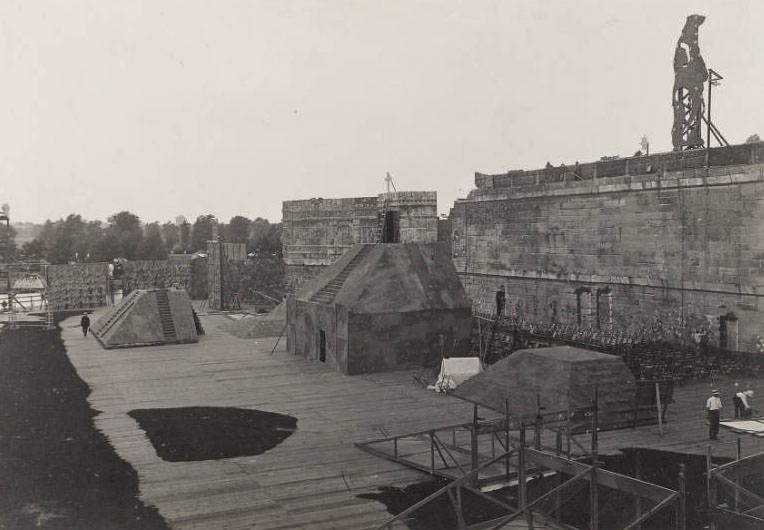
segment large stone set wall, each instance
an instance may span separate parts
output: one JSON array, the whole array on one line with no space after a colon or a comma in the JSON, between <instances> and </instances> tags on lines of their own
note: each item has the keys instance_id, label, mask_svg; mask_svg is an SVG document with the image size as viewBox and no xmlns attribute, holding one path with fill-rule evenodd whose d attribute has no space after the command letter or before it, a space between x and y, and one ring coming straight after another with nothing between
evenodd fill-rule
<instances>
[{"instance_id":1,"label":"large stone set wall","mask_svg":"<svg viewBox=\"0 0 764 530\"><path fill-rule=\"evenodd\" d=\"M508 312L530 321L569 323L591 328L634 330L673 320L677 326L692 325L718 331L720 317L738 321L728 329L728 348L754 352L764 331L764 320L759 310L764 289L764 163L762 144L710 150L710 159L724 166L696 167L707 156L705 151L661 155L629 165L623 160L616 169L604 164L599 173L641 170L643 174L597 177L597 166L588 165L573 178L542 178L548 170L509 173L503 176L476 175L477 189L455 204L451 217L453 259L477 311L494 312L496 290L505 285Z\"/></svg>"},{"instance_id":2,"label":"large stone set wall","mask_svg":"<svg viewBox=\"0 0 764 530\"><path fill-rule=\"evenodd\" d=\"M85 309L106 306L109 292L108 263L73 263L47 266L48 298L51 310ZM125 290L167 288L185 289L190 293L201 290L206 290L206 267L203 275L204 286L199 286L199 274L192 275L192 259L189 255L187 259L179 259L148 261L132 261L123 263L122 286Z\"/></svg>"},{"instance_id":3,"label":"large stone set wall","mask_svg":"<svg viewBox=\"0 0 764 530\"><path fill-rule=\"evenodd\" d=\"M170 288L184 289L190 292L192 283L191 264L191 255L185 260L143 260L126 262L123 266L122 284L130 290L139 289Z\"/></svg>"},{"instance_id":4,"label":"large stone set wall","mask_svg":"<svg viewBox=\"0 0 764 530\"><path fill-rule=\"evenodd\" d=\"M378 206L397 213L399 221L400 243L433 242L438 241L438 223L437 200L436 192L394 192L382 194L378 197Z\"/></svg>"},{"instance_id":5,"label":"large stone set wall","mask_svg":"<svg viewBox=\"0 0 764 530\"><path fill-rule=\"evenodd\" d=\"M55 311L62 310L94 308L107 305L108 285L108 263L80 263L74 264L48 265L47 269L48 295L48 302L50 309Z\"/></svg>"},{"instance_id":6,"label":"large stone set wall","mask_svg":"<svg viewBox=\"0 0 764 530\"><path fill-rule=\"evenodd\" d=\"M282 235L283 257L288 288L294 290L334 262L354 243L378 243L380 230L380 216L384 210L397 212L397 225L401 243L438 241L437 192L392 192L373 197L330 199L317 198L306 200L284 201L283 206Z\"/></svg>"},{"instance_id":7,"label":"large stone set wall","mask_svg":"<svg viewBox=\"0 0 764 530\"><path fill-rule=\"evenodd\" d=\"M318 199L287 201L283 202L282 223L282 254L286 269L286 279L288 287L294 290L339 258L347 248L356 243L370 243L375 241L378 218L377 196L339 199Z\"/></svg>"}]
</instances>

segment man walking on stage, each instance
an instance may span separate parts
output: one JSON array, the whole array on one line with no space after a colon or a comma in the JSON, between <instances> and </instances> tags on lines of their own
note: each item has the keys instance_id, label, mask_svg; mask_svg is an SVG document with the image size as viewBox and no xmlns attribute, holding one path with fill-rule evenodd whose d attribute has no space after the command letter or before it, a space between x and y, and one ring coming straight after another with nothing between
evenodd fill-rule
<instances>
[{"instance_id":1,"label":"man walking on stage","mask_svg":"<svg viewBox=\"0 0 764 530\"><path fill-rule=\"evenodd\" d=\"M83 336L87 336L89 327L90 327L90 320L87 314L88 313L83 313L83 315L81 318L81 322L80 324L82 329L83 335Z\"/></svg>"},{"instance_id":2,"label":"man walking on stage","mask_svg":"<svg viewBox=\"0 0 764 530\"><path fill-rule=\"evenodd\" d=\"M706 407L708 412L709 426L709 440L717 440L719 430L720 414L722 407L719 390L712 390L712 395L707 400Z\"/></svg>"}]
</instances>

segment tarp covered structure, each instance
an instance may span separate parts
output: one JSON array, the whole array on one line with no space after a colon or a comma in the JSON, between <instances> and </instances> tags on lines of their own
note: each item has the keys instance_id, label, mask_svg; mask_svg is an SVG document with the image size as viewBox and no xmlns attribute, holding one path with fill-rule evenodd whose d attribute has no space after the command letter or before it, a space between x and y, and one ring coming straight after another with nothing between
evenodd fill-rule
<instances>
[{"instance_id":1,"label":"tarp covered structure","mask_svg":"<svg viewBox=\"0 0 764 530\"><path fill-rule=\"evenodd\" d=\"M520 350L490 366L484 371L459 385L451 394L463 399L494 410L503 414L508 400L510 416L514 418L527 418L530 422L539 413L549 413L591 406L595 384L598 392L600 428L613 428L631 425L635 418L636 383L633 376L620 357L568 346L556 346L544 348ZM571 428L579 432L591 426L591 417L579 413L571 422Z\"/></svg>"},{"instance_id":2,"label":"tarp covered structure","mask_svg":"<svg viewBox=\"0 0 764 530\"><path fill-rule=\"evenodd\" d=\"M151 290L136 290L131 292L92 325L91 330L103 347L107 349L175 343L197 342L198 338L190 300L185 290L165 289L153 289Z\"/></svg>"},{"instance_id":3,"label":"tarp covered structure","mask_svg":"<svg viewBox=\"0 0 764 530\"><path fill-rule=\"evenodd\" d=\"M404 244L357 244L347 250L340 259L287 298L287 344L290 351L336 366L342 373L351 374L437 366L443 355L458 355L468 351L472 317L471 304L458 277L448 247L442 243L408 243Z\"/></svg>"}]
</instances>

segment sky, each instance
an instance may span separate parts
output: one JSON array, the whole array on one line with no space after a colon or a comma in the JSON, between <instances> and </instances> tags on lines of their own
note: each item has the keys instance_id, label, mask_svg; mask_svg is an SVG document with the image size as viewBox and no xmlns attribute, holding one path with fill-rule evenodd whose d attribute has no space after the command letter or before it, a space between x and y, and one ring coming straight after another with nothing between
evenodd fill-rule
<instances>
[{"instance_id":1,"label":"sky","mask_svg":"<svg viewBox=\"0 0 764 530\"><path fill-rule=\"evenodd\" d=\"M596 160L603 156L634 154L645 134L653 152L671 151L673 52L687 15L697 13L708 17L700 29L700 49L707 65L725 77L713 95L713 120L730 143L742 143L754 132L764 137L764 31L764 2L757 0L731 2L448 0L177 0L1 0L0 11L0 201L10 204L12 221L40 222L76 213L91 221L127 209L148 222L211 214L226 222L235 214L280 221L282 200L369 196L384 192L387 171L399 191L437 190L439 212L445 213L474 187L474 172L493 173Z\"/></svg>"}]
</instances>

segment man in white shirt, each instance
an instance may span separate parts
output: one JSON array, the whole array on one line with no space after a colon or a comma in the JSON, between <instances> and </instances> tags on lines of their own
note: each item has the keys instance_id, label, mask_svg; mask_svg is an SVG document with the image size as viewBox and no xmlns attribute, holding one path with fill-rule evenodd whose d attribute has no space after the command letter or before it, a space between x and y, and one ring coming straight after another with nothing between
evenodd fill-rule
<instances>
[{"instance_id":1,"label":"man in white shirt","mask_svg":"<svg viewBox=\"0 0 764 530\"><path fill-rule=\"evenodd\" d=\"M750 389L736 393L733 399L735 407L735 418L742 417L750 417L752 414L752 406L749 400L754 396L754 391Z\"/></svg>"},{"instance_id":2,"label":"man in white shirt","mask_svg":"<svg viewBox=\"0 0 764 530\"><path fill-rule=\"evenodd\" d=\"M716 441L719 430L720 414L722 407L719 390L713 389L711 397L707 398L706 407L708 412L709 426L709 439Z\"/></svg>"}]
</instances>

